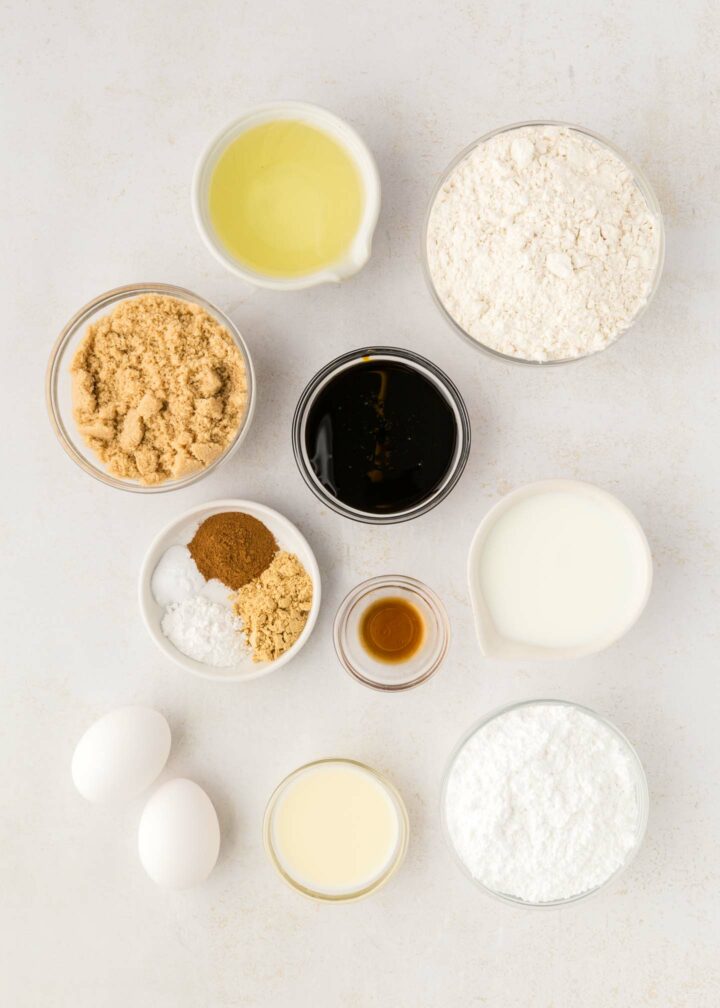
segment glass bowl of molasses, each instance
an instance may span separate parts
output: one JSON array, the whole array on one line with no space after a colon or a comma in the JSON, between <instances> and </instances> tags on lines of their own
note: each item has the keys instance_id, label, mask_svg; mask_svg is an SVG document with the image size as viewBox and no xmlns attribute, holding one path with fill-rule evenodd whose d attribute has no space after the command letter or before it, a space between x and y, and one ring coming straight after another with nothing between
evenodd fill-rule
<instances>
[{"instance_id":1,"label":"glass bowl of molasses","mask_svg":"<svg viewBox=\"0 0 720 1008\"><path fill-rule=\"evenodd\" d=\"M333 511L351 519L372 524L389 524L407 521L426 513L446 498L462 476L469 454L471 434L468 411L457 387L435 364L413 352L393 347L365 347L338 357L319 371L306 386L297 405L293 422L293 450L301 475L314 494Z\"/></svg>"}]
</instances>

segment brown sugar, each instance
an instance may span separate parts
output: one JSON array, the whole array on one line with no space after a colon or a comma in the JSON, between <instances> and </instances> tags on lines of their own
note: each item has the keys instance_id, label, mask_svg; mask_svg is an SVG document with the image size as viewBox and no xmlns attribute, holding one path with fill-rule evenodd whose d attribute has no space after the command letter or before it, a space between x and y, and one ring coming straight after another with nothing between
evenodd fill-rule
<instances>
[{"instance_id":1,"label":"brown sugar","mask_svg":"<svg viewBox=\"0 0 720 1008\"><path fill-rule=\"evenodd\" d=\"M186 476L207 466L223 452L232 441L246 413L248 397L247 376L242 354L228 331L202 307L162 295L148 294L119 303L110 313L91 325L71 364L74 416L81 435L112 475L150 485Z\"/></svg>"},{"instance_id":2,"label":"brown sugar","mask_svg":"<svg viewBox=\"0 0 720 1008\"><path fill-rule=\"evenodd\" d=\"M223 512L209 517L200 525L188 546L190 552L200 572L206 580L217 579L232 590L237 590L263 572L270 564L278 548L274 537L264 524L252 516L238 512Z\"/></svg>"},{"instance_id":3,"label":"brown sugar","mask_svg":"<svg viewBox=\"0 0 720 1008\"><path fill-rule=\"evenodd\" d=\"M266 570L258 577L239 590L233 607L243 622L243 633L252 652L254 661L271 661L277 659L295 643L305 627L312 604L313 594L312 580L296 556L280 550Z\"/></svg>"}]
</instances>

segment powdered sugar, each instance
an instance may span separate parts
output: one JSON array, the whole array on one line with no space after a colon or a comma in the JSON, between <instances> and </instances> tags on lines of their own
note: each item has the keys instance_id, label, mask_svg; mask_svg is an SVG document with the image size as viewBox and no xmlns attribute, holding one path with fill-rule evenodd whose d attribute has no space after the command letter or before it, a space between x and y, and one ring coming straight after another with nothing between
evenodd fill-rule
<instances>
[{"instance_id":1,"label":"powdered sugar","mask_svg":"<svg viewBox=\"0 0 720 1008\"><path fill-rule=\"evenodd\" d=\"M452 844L472 875L492 890L531 902L546 902L578 895L598 887L623 865L635 843L640 823L632 756L615 732L594 717L570 706L538 703L516 708L494 718L472 736L462 748L450 772L446 793L446 818Z\"/></svg>"},{"instance_id":2,"label":"powdered sugar","mask_svg":"<svg viewBox=\"0 0 720 1008\"><path fill-rule=\"evenodd\" d=\"M660 228L630 170L612 150L578 130L554 126L529 126L498 134L480 145L455 168L439 192L430 215L427 244L428 266L437 294L451 316L472 338L506 355L537 361L576 358L605 348L626 329L648 299L658 261Z\"/></svg>"},{"instance_id":3,"label":"powdered sugar","mask_svg":"<svg viewBox=\"0 0 720 1008\"><path fill-rule=\"evenodd\" d=\"M170 604L167 608L161 624L163 632L177 649L187 656L205 664L218 667L228 667L238 664L248 653L241 634L242 622L231 610L201 595Z\"/></svg>"}]
</instances>

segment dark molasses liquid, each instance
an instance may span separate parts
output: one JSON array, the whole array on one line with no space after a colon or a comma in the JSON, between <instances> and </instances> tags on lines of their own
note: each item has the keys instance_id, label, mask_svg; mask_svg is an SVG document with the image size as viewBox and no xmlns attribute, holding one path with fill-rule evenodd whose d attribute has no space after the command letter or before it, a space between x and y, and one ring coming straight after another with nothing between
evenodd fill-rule
<instances>
[{"instance_id":1,"label":"dark molasses liquid","mask_svg":"<svg viewBox=\"0 0 720 1008\"><path fill-rule=\"evenodd\" d=\"M367 359L342 370L320 390L309 411L306 426L306 450L314 473L327 492L352 509L379 515L396 513L411 509L430 497L442 483L453 463L458 439L457 420L450 403L434 382L410 365L393 361Z\"/></svg>"}]
</instances>

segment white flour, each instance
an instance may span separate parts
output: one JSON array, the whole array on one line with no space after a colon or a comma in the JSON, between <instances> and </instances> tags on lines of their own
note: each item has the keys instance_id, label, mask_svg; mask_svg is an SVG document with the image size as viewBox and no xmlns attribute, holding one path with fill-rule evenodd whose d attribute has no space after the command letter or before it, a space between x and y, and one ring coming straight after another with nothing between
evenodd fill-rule
<instances>
[{"instance_id":1,"label":"white flour","mask_svg":"<svg viewBox=\"0 0 720 1008\"><path fill-rule=\"evenodd\" d=\"M474 339L506 355L537 361L574 358L605 348L624 331L647 300L658 259L659 227L630 171L610 149L582 133L562 127L534 126L499 134L479 146L456 167L436 197L428 228L428 264L437 294L452 317Z\"/></svg>"},{"instance_id":2,"label":"white flour","mask_svg":"<svg viewBox=\"0 0 720 1008\"><path fill-rule=\"evenodd\" d=\"M471 737L460 752L449 777L446 795L446 816L452 843L471 874L491 889L531 902L543 902L578 895L600 885L623 864L636 839L639 813L630 754L608 727L577 709L560 705L534 704L502 714Z\"/></svg>"},{"instance_id":3,"label":"white flour","mask_svg":"<svg viewBox=\"0 0 720 1008\"><path fill-rule=\"evenodd\" d=\"M189 657L212 666L226 667L235 665L248 655L241 632L242 622L231 610L201 595L170 604L161 622L163 632L177 649Z\"/></svg>"}]
</instances>

